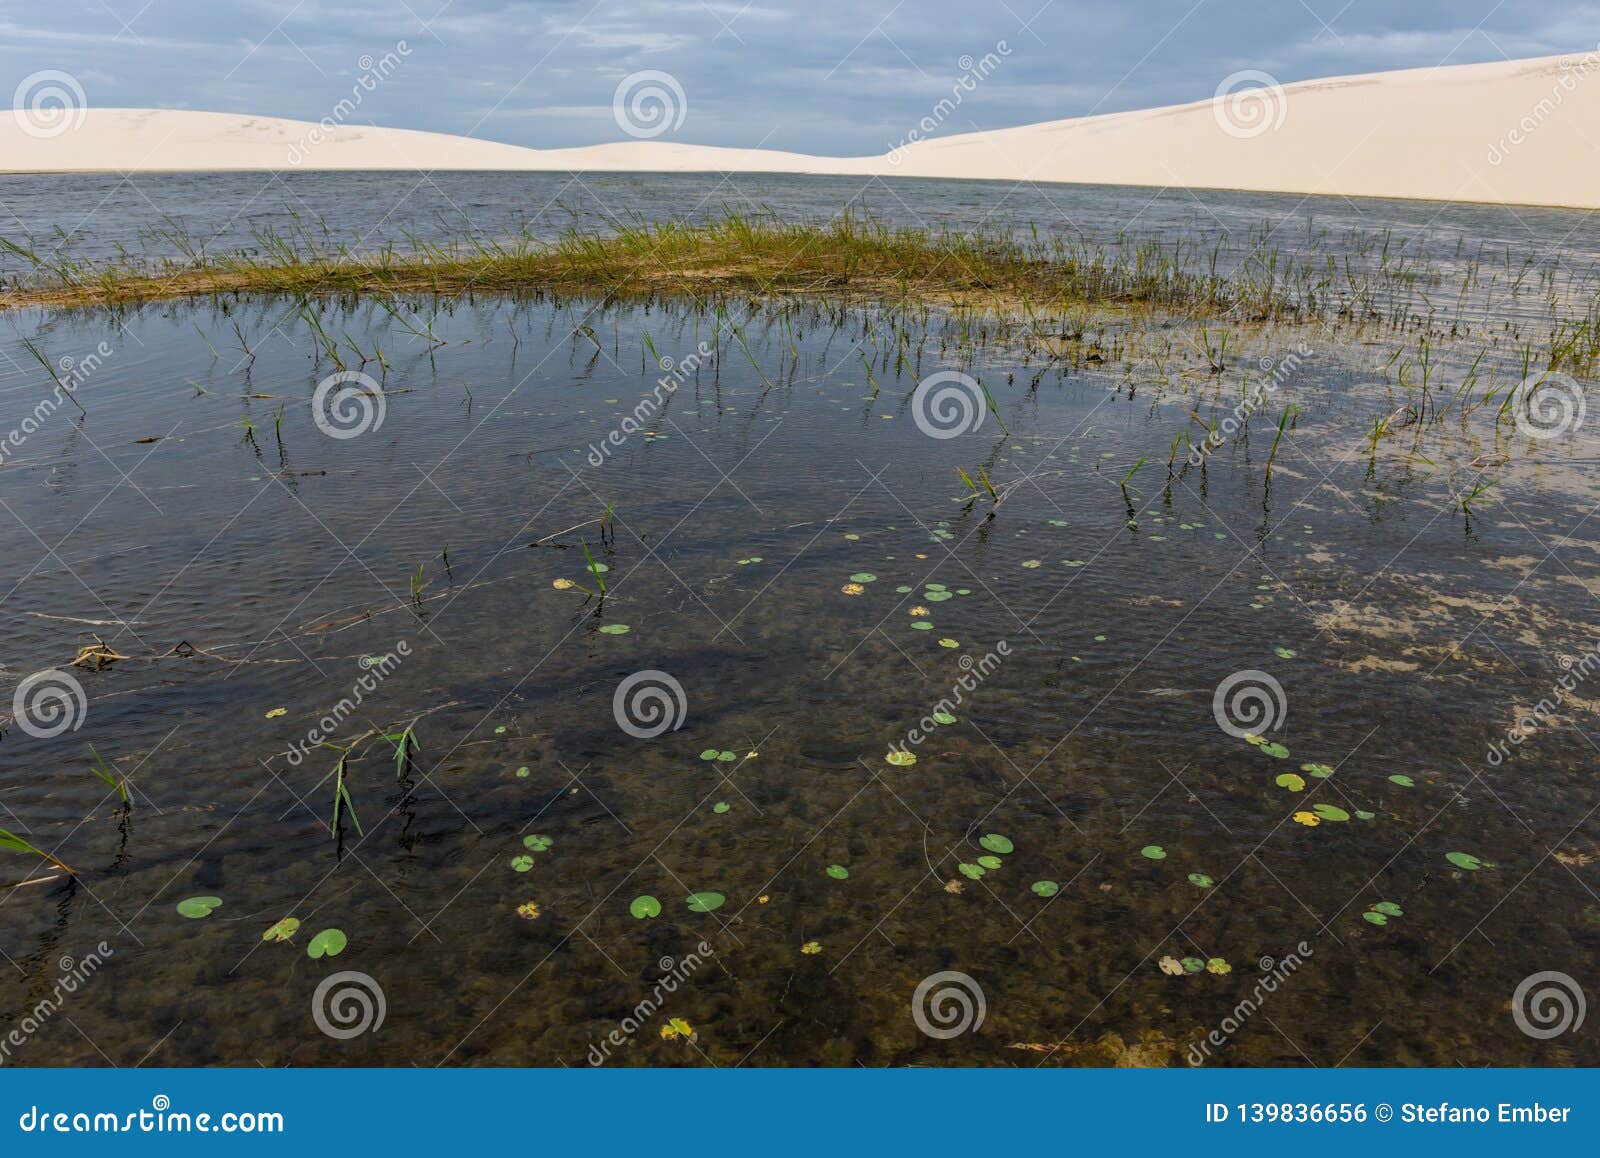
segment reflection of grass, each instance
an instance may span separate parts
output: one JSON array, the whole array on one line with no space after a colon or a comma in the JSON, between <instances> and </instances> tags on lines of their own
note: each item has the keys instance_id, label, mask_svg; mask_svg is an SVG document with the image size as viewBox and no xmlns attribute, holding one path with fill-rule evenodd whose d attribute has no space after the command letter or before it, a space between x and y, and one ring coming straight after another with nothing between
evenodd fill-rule
<instances>
[{"instance_id":1,"label":"reflection of grass","mask_svg":"<svg viewBox=\"0 0 1600 1158\"><path fill-rule=\"evenodd\" d=\"M95 268L38 261L38 283L0 296L8 304L100 305L233 292L276 292L309 296L353 293L564 292L639 298L661 294L784 293L819 296L1005 303L1025 307L1089 302L1155 306L1273 318L1292 314L1282 268L1266 279L1247 271L1231 281L1188 253L1153 240L1120 239L1107 247L1076 239L894 228L851 215L820 226L736 215L705 225L666 223L630 225L613 234L572 232L551 243L525 238L506 243L470 241L361 255L316 247L303 238L272 237L248 254L216 257L195 248L185 260L153 269L127 263ZM332 357L337 345L324 333L322 347Z\"/></svg>"}]
</instances>

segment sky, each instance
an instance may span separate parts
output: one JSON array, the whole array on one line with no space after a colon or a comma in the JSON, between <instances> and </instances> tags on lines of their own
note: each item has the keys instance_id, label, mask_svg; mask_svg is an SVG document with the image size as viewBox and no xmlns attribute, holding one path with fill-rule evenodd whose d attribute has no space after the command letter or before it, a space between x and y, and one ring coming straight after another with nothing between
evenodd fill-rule
<instances>
[{"instance_id":1,"label":"sky","mask_svg":"<svg viewBox=\"0 0 1600 1158\"><path fill-rule=\"evenodd\" d=\"M1227 78L1245 72L1285 83L1324 76L1593 51L1600 36L1600 6L1529 0L1100 0L579 0L47 0L0 0L0 94L33 92L66 74L89 106L181 108L432 130L538 147L592 144L650 135L653 139L840 155L880 154L918 134L939 135L1211 98Z\"/></svg>"}]
</instances>

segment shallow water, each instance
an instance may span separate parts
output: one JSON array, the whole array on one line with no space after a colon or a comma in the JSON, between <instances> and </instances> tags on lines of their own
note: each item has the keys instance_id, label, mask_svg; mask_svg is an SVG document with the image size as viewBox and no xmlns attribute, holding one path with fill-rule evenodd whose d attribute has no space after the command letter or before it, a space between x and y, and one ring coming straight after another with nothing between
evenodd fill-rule
<instances>
[{"instance_id":1,"label":"shallow water","mask_svg":"<svg viewBox=\"0 0 1600 1158\"><path fill-rule=\"evenodd\" d=\"M0 428L13 429L45 394L17 339L94 366L77 394L90 413L54 412L0 466L0 550L6 559L3 690L44 669L66 669L85 694L71 731L42 739L13 724L0 745L0 822L80 872L0 893L0 1016L16 1022L92 954L103 959L7 1059L28 1064L1112 1064L1180 1064L1217 1029L1206 1064L1597 1064L1595 1025L1536 1039L1511 1014L1519 981L1547 970L1583 979L1600 940L1589 657L1599 636L1592 430L1548 440L1497 437L1484 418L1367 448L1366 432L1404 393L1376 372L1405 335L1285 327L1245 335L1218 376L1178 330L1166 362L1043 363L935 316L902 363L883 316L807 308L736 315L739 332L677 306L597 309L592 302L458 302L436 319L432 350L373 304L322 311L324 329L387 356L381 397L351 402L352 438L325 433L311 400L329 373L293 303L271 298L137 311L8 314ZM1172 438L1302 345L1269 411L1197 469L1167 471ZM415 722L421 749L404 780L381 738L358 747L346 780L359 828L331 837L334 749L289 756L365 675L376 688L327 730L335 744ZM981 376L999 411L957 438L925 435L911 394L921 376L950 367ZM384 997L383 1025L345 1040L318 1029L317 985L336 971L364 972ZM1272 754L1218 726L1218 685L1252 670L1278 683ZM642 739L621 727L613 697L636 672L664 672L683 689L678 729ZM945 971L983 999L983 1022L947 1039L924 1033L912 1008L919 982ZM661 413L600 454L662 374L647 362L644 334L683 370ZM1492 760L1489 749L1567 673L1581 674L1555 714ZM1487 453L1508 454L1469 521L1456 500ZM979 210L972 188L947 183L918 210L956 217ZM133 785L130 812L90 771L89 745ZM1439 207L1365 205L1347 211L1416 225ZM767 183L809 209L838 191L821 182ZM67 666L96 637L124 657L99 670ZM1008 838L1000 867L969 878L989 833ZM1245 221L1271 199L1199 194ZM215 220L218 178L179 178ZM8 882L51 875L30 856L7 853ZM610 181L677 204L676 180ZM349 938L336 960L305 952L327 927ZM998 507L962 484L981 467L1006 496ZM1497 211L1455 207L1458 228L1488 231ZM267 927L291 914L303 924L291 943L263 942ZM1284 400L1301 416L1265 468ZM603 601L558 581L596 588L583 551L607 567ZM684 898L704 889L727 897L714 912L692 912ZM1217 961L1213 971L1168 975L1167 958ZM1071 190L1104 217L1118 210L1106 192ZM209 917L181 916L180 901L220 897ZM1545 215L1550 245L1582 215ZM648 893L662 914L636 920L628 905ZM1446 378L1472 360L1467 343L1446 355ZM694 1041L661 1037L673 1017L694 1027ZM1380 926L1362 916L1383 901L1402 910ZM922 725L943 702L955 722Z\"/></svg>"}]
</instances>

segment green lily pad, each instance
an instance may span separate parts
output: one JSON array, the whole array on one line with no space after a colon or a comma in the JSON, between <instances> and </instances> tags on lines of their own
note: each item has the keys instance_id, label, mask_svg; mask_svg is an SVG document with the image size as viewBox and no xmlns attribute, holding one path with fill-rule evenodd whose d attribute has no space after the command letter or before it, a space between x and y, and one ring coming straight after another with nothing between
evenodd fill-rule
<instances>
[{"instance_id":1,"label":"green lily pad","mask_svg":"<svg viewBox=\"0 0 1600 1158\"><path fill-rule=\"evenodd\" d=\"M847 868L838 864L832 864L827 867L826 872L829 877L836 880L843 880L848 878L849 872Z\"/></svg>"},{"instance_id":2,"label":"green lily pad","mask_svg":"<svg viewBox=\"0 0 1600 1158\"><path fill-rule=\"evenodd\" d=\"M936 710L932 715L932 719L937 723L941 725L950 725L957 722L957 717L950 713L940 710Z\"/></svg>"},{"instance_id":3,"label":"green lily pad","mask_svg":"<svg viewBox=\"0 0 1600 1158\"><path fill-rule=\"evenodd\" d=\"M719 755L719 749L706 749L701 752L699 758L704 761L713 761L717 759Z\"/></svg>"},{"instance_id":4,"label":"green lily pad","mask_svg":"<svg viewBox=\"0 0 1600 1158\"><path fill-rule=\"evenodd\" d=\"M717 758L718 762L732 762L737 760L737 756L732 750L723 750L718 753Z\"/></svg>"},{"instance_id":5,"label":"green lily pad","mask_svg":"<svg viewBox=\"0 0 1600 1158\"><path fill-rule=\"evenodd\" d=\"M1357 810L1354 814L1357 819L1364 821L1374 819L1376 813L1366 810Z\"/></svg>"},{"instance_id":6,"label":"green lily pad","mask_svg":"<svg viewBox=\"0 0 1600 1158\"><path fill-rule=\"evenodd\" d=\"M517 778L528 778L531 774L531 769L527 766L521 766L516 770L515 774Z\"/></svg>"},{"instance_id":7,"label":"green lily pad","mask_svg":"<svg viewBox=\"0 0 1600 1158\"><path fill-rule=\"evenodd\" d=\"M910 594L914 589L912 586L907 585L900 585L895 588L896 593L901 594Z\"/></svg>"},{"instance_id":8,"label":"green lily pad","mask_svg":"<svg viewBox=\"0 0 1600 1158\"><path fill-rule=\"evenodd\" d=\"M637 919L647 919L657 917L663 909L658 899L650 895L641 895L630 903L629 910L632 916Z\"/></svg>"},{"instance_id":9,"label":"green lily pad","mask_svg":"<svg viewBox=\"0 0 1600 1158\"><path fill-rule=\"evenodd\" d=\"M1408 788L1415 787L1415 781L1409 776L1402 774L1392 774L1387 779L1392 783L1398 786Z\"/></svg>"},{"instance_id":10,"label":"green lily pad","mask_svg":"<svg viewBox=\"0 0 1600 1158\"><path fill-rule=\"evenodd\" d=\"M921 619L911 623L911 629L915 630L924 631L930 630L934 627L931 622L925 619Z\"/></svg>"},{"instance_id":11,"label":"green lily pad","mask_svg":"<svg viewBox=\"0 0 1600 1158\"><path fill-rule=\"evenodd\" d=\"M1005 836L991 833L981 837L978 843L985 849L996 854L1006 855L1011 854L1014 850L1013 842Z\"/></svg>"},{"instance_id":12,"label":"green lily pad","mask_svg":"<svg viewBox=\"0 0 1600 1158\"><path fill-rule=\"evenodd\" d=\"M1313 777L1321 779L1331 777L1334 773L1334 767L1321 763L1307 763L1301 765L1301 770Z\"/></svg>"},{"instance_id":13,"label":"green lily pad","mask_svg":"<svg viewBox=\"0 0 1600 1158\"><path fill-rule=\"evenodd\" d=\"M1287 789L1292 792L1300 792L1304 790L1306 783L1303 777L1295 773L1284 773L1277 776L1274 781L1277 786Z\"/></svg>"},{"instance_id":14,"label":"green lily pad","mask_svg":"<svg viewBox=\"0 0 1600 1158\"><path fill-rule=\"evenodd\" d=\"M511 860L511 866L517 873L525 873L531 870L534 864L533 857L526 855L516 855Z\"/></svg>"},{"instance_id":15,"label":"green lily pad","mask_svg":"<svg viewBox=\"0 0 1600 1158\"><path fill-rule=\"evenodd\" d=\"M850 576L850 582L865 584L875 582L878 577L874 574L865 572L858 572Z\"/></svg>"},{"instance_id":16,"label":"green lily pad","mask_svg":"<svg viewBox=\"0 0 1600 1158\"><path fill-rule=\"evenodd\" d=\"M1149 859L1156 860L1162 860L1167 857L1167 853L1164 848L1158 845L1146 845L1140 851L1141 855Z\"/></svg>"},{"instance_id":17,"label":"green lily pad","mask_svg":"<svg viewBox=\"0 0 1600 1158\"><path fill-rule=\"evenodd\" d=\"M1323 803L1318 803L1312 806L1312 811L1322 820L1333 822L1343 822L1351 819L1350 813L1339 807Z\"/></svg>"},{"instance_id":18,"label":"green lily pad","mask_svg":"<svg viewBox=\"0 0 1600 1158\"><path fill-rule=\"evenodd\" d=\"M1388 924L1388 916L1383 913L1376 911L1367 911L1362 914L1363 919L1374 925L1381 926Z\"/></svg>"},{"instance_id":19,"label":"green lily pad","mask_svg":"<svg viewBox=\"0 0 1600 1158\"><path fill-rule=\"evenodd\" d=\"M1205 960L1194 957L1184 957L1181 962L1184 969L1187 973L1196 974L1205 971L1206 965Z\"/></svg>"},{"instance_id":20,"label":"green lily pad","mask_svg":"<svg viewBox=\"0 0 1600 1158\"><path fill-rule=\"evenodd\" d=\"M730 811L731 805L725 801L719 801L713 805L712 811L717 814L724 814Z\"/></svg>"},{"instance_id":21,"label":"green lily pad","mask_svg":"<svg viewBox=\"0 0 1600 1158\"><path fill-rule=\"evenodd\" d=\"M976 880L985 875L986 870L978 864L960 863L957 870L970 879Z\"/></svg>"},{"instance_id":22,"label":"green lily pad","mask_svg":"<svg viewBox=\"0 0 1600 1158\"><path fill-rule=\"evenodd\" d=\"M290 940L299 930L301 923L300 919L293 917L285 917L272 925L263 933L262 940L268 942L284 942Z\"/></svg>"},{"instance_id":23,"label":"green lily pad","mask_svg":"<svg viewBox=\"0 0 1600 1158\"><path fill-rule=\"evenodd\" d=\"M603 625L598 629L600 633L611 635L619 635L628 633L631 629L629 625L620 623Z\"/></svg>"},{"instance_id":24,"label":"green lily pad","mask_svg":"<svg viewBox=\"0 0 1600 1158\"><path fill-rule=\"evenodd\" d=\"M547 850L553 845L553 840L546 835L531 834L524 837L523 844L528 850L534 852L542 852Z\"/></svg>"},{"instance_id":25,"label":"green lily pad","mask_svg":"<svg viewBox=\"0 0 1600 1158\"><path fill-rule=\"evenodd\" d=\"M1032 892L1044 899L1059 894L1060 887L1057 882L1049 880L1035 881L1030 887Z\"/></svg>"},{"instance_id":26,"label":"green lily pad","mask_svg":"<svg viewBox=\"0 0 1600 1158\"><path fill-rule=\"evenodd\" d=\"M310 958L335 957L342 953L348 944L348 938L344 932L336 928L330 928L317 933L307 945L307 953Z\"/></svg>"},{"instance_id":27,"label":"green lily pad","mask_svg":"<svg viewBox=\"0 0 1600 1158\"><path fill-rule=\"evenodd\" d=\"M938 640L939 646L949 649L954 649L960 646L959 642L955 639L946 637Z\"/></svg>"},{"instance_id":28,"label":"green lily pad","mask_svg":"<svg viewBox=\"0 0 1600 1158\"><path fill-rule=\"evenodd\" d=\"M1295 658L1297 654L1295 650L1281 646L1274 647L1275 654L1280 658L1286 660Z\"/></svg>"},{"instance_id":29,"label":"green lily pad","mask_svg":"<svg viewBox=\"0 0 1600 1158\"><path fill-rule=\"evenodd\" d=\"M1382 901L1371 906L1373 910L1390 917L1398 917L1403 915L1403 909L1397 903L1386 901Z\"/></svg>"},{"instance_id":30,"label":"green lily pad","mask_svg":"<svg viewBox=\"0 0 1600 1158\"><path fill-rule=\"evenodd\" d=\"M723 894L712 891L701 891L690 894L686 899L687 906L692 912L701 913L708 913L720 908L727 902Z\"/></svg>"},{"instance_id":31,"label":"green lily pad","mask_svg":"<svg viewBox=\"0 0 1600 1158\"><path fill-rule=\"evenodd\" d=\"M923 599L927 602L942 602L953 598L953 594L944 590L928 590L924 592Z\"/></svg>"},{"instance_id":32,"label":"green lily pad","mask_svg":"<svg viewBox=\"0 0 1600 1158\"><path fill-rule=\"evenodd\" d=\"M947 586L939 583L928 583L924 585L926 591L942 592L948 590Z\"/></svg>"},{"instance_id":33,"label":"green lily pad","mask_svg":"<svg viewBox=\"0 0 1600 1158\"><path fill-rule=\"evenodd\" d=\"M885 759L887 763L899 767L908 767L914 765L917 761L916 755L908 751L898 750L892 750L886 754Z\"/></svg>"},{"instance_id":34,"label":"green lily pad","mask_svg":"<svg viewBox=\"0 0 1600 1158\"><path fill-rule=\"evenodd\" d=\"M176 907L179 914L187 918L196 919L208 917L214 909L223 904L222 899L214 896L197 896L188 898L178 903Z\"/></svg>"},{"instance_id":35,"label":"green lily pad","mask_svg":"<svg viewBox=\"0 0 1600 1158\"><path fill-rule=\"evenodd\" d=\"M1202 873L1191 873L1188 877L1189 882L1199 888L1208 888L1213 886L1214 880L1209 875Z\"/></svg>"},{"instance_id":36,"label":"green lily pad","mask_svg":"<svg viewBox=\"0 0 1600 1158\"><path fill-rule=\"evenodd\" d=\"M1002 867L1003 862L1000 857L986 854L977 858L977 863L987 870L996 870Z\"/></svg>"},{"instance_id":37,"label":"green lily pad","mask_svg":"<svg viewBox=\"0 0 1600 1158\"><path fill-rule=\"evenodd\" d=\"M1259 750L1268 755L1280 759L1288 758L1290 754L1289 750L1284 746L1275 742L1269 742L1259 745Z\"/></svg>"},{"instance_id":38,"label":"green lily pad","mask_svg":"<svg viewBox=\"0 0 1600 1158\"><path fill-rule=\"evenodd\" d=\"M1462 852L1448 852L1445 857L1449 862L1459 868L1471 871L1476 871L1486 866L1486 862L1473 855Z\"/></svg>"}]
</instances>

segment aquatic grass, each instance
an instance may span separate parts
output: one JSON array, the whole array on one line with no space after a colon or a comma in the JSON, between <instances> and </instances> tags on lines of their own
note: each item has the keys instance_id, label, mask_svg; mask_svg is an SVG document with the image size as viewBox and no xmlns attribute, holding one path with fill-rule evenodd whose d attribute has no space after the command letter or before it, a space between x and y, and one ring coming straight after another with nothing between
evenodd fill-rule
<instances>
[{"instance_id":1,"label":"aquatic grass","mask_svg":"<svg viewBox=\"0 0 1600 1158\"><path fill-rule=\"evenodd\" d=\"M1284 318L1302 313L1279 274L1263 280L1260 265L1248 266L1234 282L1197 265L1194 248L1124 237L1107 246L1059 236L976 233L891 226L850 212L823 224L783 221L775 215L731 215L705 223L674 221L626 223L611 233L572 231L550 242L526 235L497 243L474 237L441 244L411 239L409 251L391 245L368 255L323 245L312 235L263 234L251 251L220 255L178 245L183 258L148 264L127 260L97 267L25 256L34 264L36 279L0 292L0 305L118 305L165 299L245 293L283 293L302 298L301 314L327 358L342 367L340 343L325 331L309 301L317 297L372 293L401 329L432 346L444 344L432 329L407 317L393 300L405 295L478 293L591 295L605 297L800 295L837 299L1008 305L1028 312L1094 303L1185 310L1197 315ZM895 344L897 369L907 365L909 337L902 332Z\"/></svg>"},{"instance_id":2,"label":"aquatic grass","mask_svg":"<svg viewBox=\"0 0 1600 1158\"><path fill-rule=\"evenodd\" d=\"M5 829L0 829L0 848L34 855L48 862L70 876L77 876L76 871L49 852L44 851L22 837Z\"/></svg>"},{"instance_id":3,"label":"aquatic grass","mask_svg":"<svg viewBox=\"0 0 1600 1158\"><path fill-rule=\"evenodd\" d=\"M95 776L118 794L123 809L131 811L131 801L127 786L126 778L116 774L94 747L90 744L89 752L93 760L91 770Z\"/></svg>"}]
</instances>

